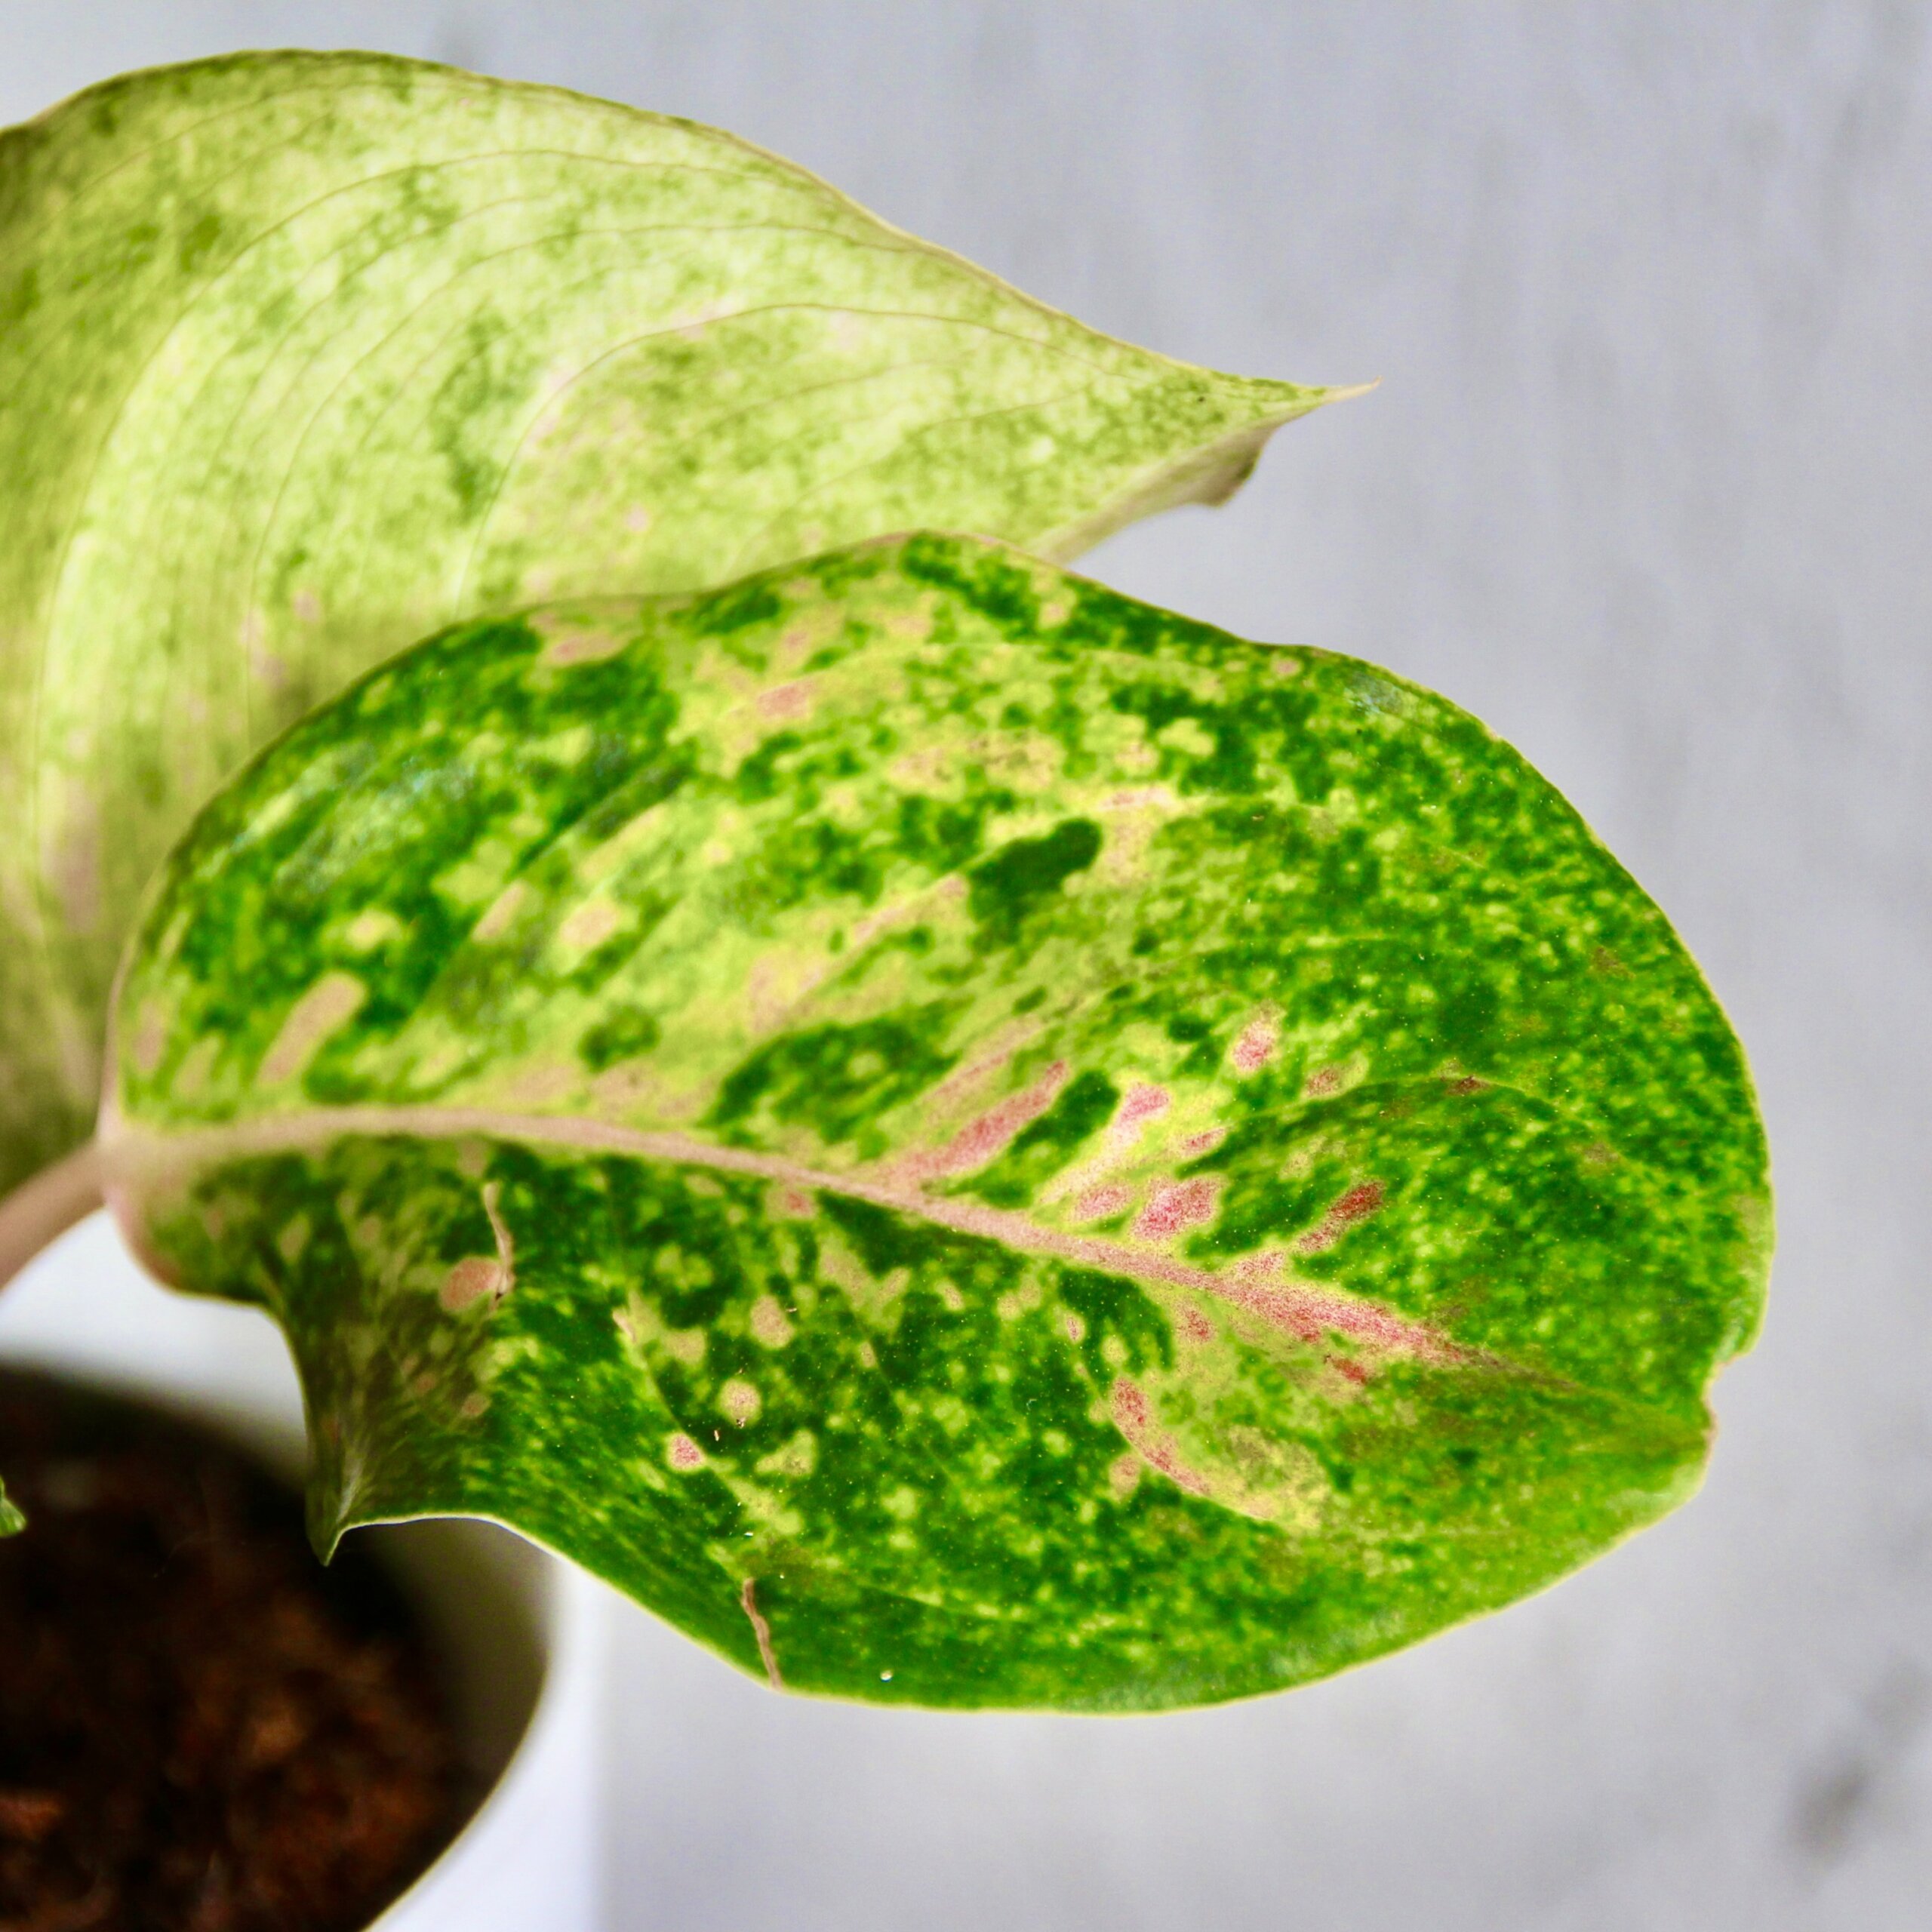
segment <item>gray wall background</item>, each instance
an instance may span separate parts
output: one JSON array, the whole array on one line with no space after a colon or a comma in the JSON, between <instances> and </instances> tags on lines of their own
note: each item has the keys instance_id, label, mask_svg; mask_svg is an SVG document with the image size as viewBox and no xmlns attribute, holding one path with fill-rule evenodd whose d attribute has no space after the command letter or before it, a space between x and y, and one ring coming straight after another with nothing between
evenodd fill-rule
<instances>
[{"instance_id":1,"label":"gray wall background","mask_svg":"<svg viewBox=\"0 0 1932 1932\"><path fill-rule=\"evenodd\" d=\"M1124 588L1254 635L1348 648L1444 690L1512 740L1570 795L1679 924L1752 1050L1777 1160L1782 1242L1766 1337L1718 1391L1723 1437L1703 1495L1664 1526L1538 1600L1322 1687L1204 1715L1109 1722L889 1715L776 1700L633 1612L623 1616L611 1707L613 1923L621 1928L1887 1928L1924 1925L1932 1909L1932 1328L1927 1320L1932 809L1932 11L1910 5L1196 5L137 4L9 0L0 9L0 120L124 68L248 45L382 45L715 121L804 162L899 223L960 249L1095 325L1190 359L1309 381L1386 378L1378 393L1287 430L1232 507L1185 512L1111 541L1090 567Z\"/></svg>"}]
</instances>

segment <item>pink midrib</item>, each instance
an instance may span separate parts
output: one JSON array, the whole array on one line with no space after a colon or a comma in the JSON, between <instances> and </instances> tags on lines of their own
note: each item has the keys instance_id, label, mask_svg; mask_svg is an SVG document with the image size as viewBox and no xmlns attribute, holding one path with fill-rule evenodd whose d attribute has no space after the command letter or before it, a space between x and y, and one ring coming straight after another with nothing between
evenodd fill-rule
<instances>
[{"instance_id":1,"label":"pink midrib","mask_svg":"<svg viewBox=\"0 0 1932 1932\"><path fill-rule=\"evenodd\" d=\"M171 1134L152 1132L111 1110L103 1120L100 1143L107 1198L131 1244L143 1246L134 1194L144 1180L250 1155L312 1147L349 1137L494 1139L608 1152L750 1176L791 1187L832 1192L1026 1253L1047 1255L1109 1274L1209 1294L1306 1341L1333 1332L1377 1354L1407 1355L1438 1365L1498 1366L1484 1353L1456 1344L1435 1328L1365 1300L1301 1282L1259 1283L1251 1255L1223 1269L1206 1269L1107 1238L1041 1227L1024 1214L959 1198L931 1195L909 1180L820 1171L780 1156L715 1145L681 1134L641 1130L580 1118L504 1112L488 1109L349 1106Z\"/></svg>"}]
</instances>

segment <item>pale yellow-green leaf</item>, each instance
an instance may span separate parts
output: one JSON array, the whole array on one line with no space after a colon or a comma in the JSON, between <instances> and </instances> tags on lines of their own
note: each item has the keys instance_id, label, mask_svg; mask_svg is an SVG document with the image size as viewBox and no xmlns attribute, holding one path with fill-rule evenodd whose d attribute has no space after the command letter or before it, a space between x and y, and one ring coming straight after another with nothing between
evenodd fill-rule
<instances>
[{"instance_id":1,"label":"pale yellow-green leaf","mask_svg":"<svg viewBox=\"0 0 1932 1932\"><path fill-rule=\"evenodd\" d=\"M560 595L695 589L807 551L917 525L989 533L1062 558L1146 511L1231 491L1272 430L1333 392L1192 369L1097 334L954 257L891 228L798 168L712 130L605 103L383 57L282 54L227 58L115 81L0 137L0 1182L2 1187L72 1146L91 1123L107 983L138 892L186 818L246 753L359 671L440 623Z\"/></svg>"}]
</instances>

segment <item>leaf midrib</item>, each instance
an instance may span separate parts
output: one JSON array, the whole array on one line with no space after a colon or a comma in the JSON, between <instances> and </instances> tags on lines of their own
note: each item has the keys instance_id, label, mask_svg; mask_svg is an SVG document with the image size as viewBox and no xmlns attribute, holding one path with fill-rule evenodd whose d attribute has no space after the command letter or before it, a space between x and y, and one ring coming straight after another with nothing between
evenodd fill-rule
<instances>
[{"instance_id":1,"label":"leaf midrib","mask_svg":"<svg viewBox=\"0 0 1932 1932\"><path fill-rule=\"evenodd\" d=\"M1434 1366L1484 1368L1552 1380L1546 1373L1452 1341L1438 1328L1339 1291L1291 1281L1260 1288L1235 1279L1235 1269L1205 1269L1107 1238L1043 1227L1024 1214L955 1197L941 1197L875 1171L829 1173L779 1155L717 1145L681 1133L644 1130L584 1117L518 1113L491 1109L354 1105L172 1131L131 1121L109 1103L103 1112L98 1141L109 1203L132 1189L257 1155L310 1150L345 1138L485 1139L613 1154L738 1174L853 1199L956 1232L1133 1280L1201 1292L1253 1311L1260 1295L1280 1317L1334 1331L1374 1355L1411 1357Z\"/></svg>"}]
</instances>

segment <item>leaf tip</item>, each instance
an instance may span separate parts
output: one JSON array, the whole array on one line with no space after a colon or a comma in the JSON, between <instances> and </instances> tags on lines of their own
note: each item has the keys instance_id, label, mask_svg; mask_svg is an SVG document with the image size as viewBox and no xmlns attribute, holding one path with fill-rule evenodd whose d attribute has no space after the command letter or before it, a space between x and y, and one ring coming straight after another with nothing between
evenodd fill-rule
<instances>
[{"instance_id":1,"label":"leaf tip","mask_svg":"<svg viewBox=\"0 0 1932 1932\"><path fill-rule=\"evenodd\" d=\"M1339 387L1325 387L1319 390L1318 407L1352 399L1368 394L1380 386L1382 378L1377 377L1362 383Z\"/></svg>"}]
</instances>

